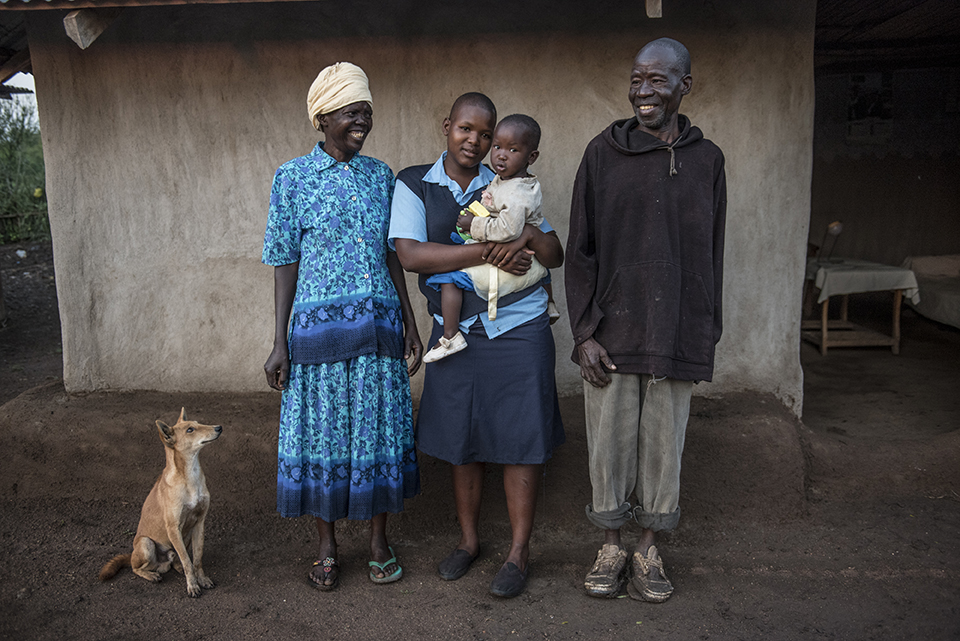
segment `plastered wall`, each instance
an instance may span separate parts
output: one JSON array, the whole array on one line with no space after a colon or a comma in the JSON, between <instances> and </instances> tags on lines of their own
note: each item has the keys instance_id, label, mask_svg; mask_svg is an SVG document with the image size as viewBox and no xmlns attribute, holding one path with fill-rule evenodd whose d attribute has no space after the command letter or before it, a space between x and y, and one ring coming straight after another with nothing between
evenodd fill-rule
<instances>
[{"instance_id":1,"label":"plastered wall","mask_svg":"<svg viewBox=\"0 0 960 641\"><path fill-rule=\"evenodd\" d=\"M263 390L262 364L272 345L272 270L259 262L270 184L278 164L309 151L318 138L305 116L305 92L320 67L342 59L361 65L369 75L375 102L375 127L364 151L395 168L434 161L445 147L439 126L455 96L474 89L491 95L502 115L520 111L535 116L544 130L537 170L543 184L546 216L565 242L572 181L585 144L613 120L632 115L626 94L633 56L643 43L665 34L683 41L692 52L694 84L681 109L726 153L729 200L725 265L724 334L719 346L714 382L697 387L702 395L745 389L771 392L799 414L803 384L798 353L802 267L809 219L813 101L812 50L815 2L744 2L735 9L717 9L717 3L666 1L663 20L646 19L640 3L613 3L633 17L608 30L603 15L579 16L583 5L568 3L567 17L554 15L548 29L485 17L485 32L453 33L457 18L448 16L420 33L400 33L371 18L353 16L354 35L340 37L314 2L275 5L258 17L256 5L127 10L93 46L83 52L66 39L57 13L31 12L29 33L42 127L63 334L65 385L69 389ZM582 385L569 356L573 346L567 321L554 325L560 393L575 393ZM564 310L562 273L555 273L555 291ZM429 322L419 302L421 333L426 339ZM414 380L415 394L423 386L421 373Z\"/></svg>"}]
</instances>

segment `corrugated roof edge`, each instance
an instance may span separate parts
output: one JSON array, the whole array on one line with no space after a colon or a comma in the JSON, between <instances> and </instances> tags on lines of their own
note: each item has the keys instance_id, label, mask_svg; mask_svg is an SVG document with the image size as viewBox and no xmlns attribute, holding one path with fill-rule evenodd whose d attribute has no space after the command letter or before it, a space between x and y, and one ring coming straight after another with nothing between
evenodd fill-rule
<instances>
[{"instance_id":1,"label":"corrugated roof edge","mask_svg":"<svg viewBox=\"0 0 960 641\"><path fill-rule=\"evenodd\" d=\"M310 0L0 0L0 9L13 10L55 10L93 8L154 6L175 5L215 4L224 4L278 2L301 2Z\"/></svg>"}]
</instances>

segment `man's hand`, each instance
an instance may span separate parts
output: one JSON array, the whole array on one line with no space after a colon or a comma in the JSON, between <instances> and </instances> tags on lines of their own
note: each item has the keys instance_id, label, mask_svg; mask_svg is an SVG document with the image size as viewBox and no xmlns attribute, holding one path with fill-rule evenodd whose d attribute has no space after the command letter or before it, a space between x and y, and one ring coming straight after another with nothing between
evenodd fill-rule
<instances>
[{"instance_id":1,"label":"man's hand","mask_svg":"<svg viewBox=\"0 0 960 641\"><path fill-rule=\"evenodd\" d=\"M613 371L617 369L607 352L593 337L577 345L578 360L580 367L581 377L595 387L602 388L609 384L610 380L603 367Z\"/></svg>"}]
</instances>

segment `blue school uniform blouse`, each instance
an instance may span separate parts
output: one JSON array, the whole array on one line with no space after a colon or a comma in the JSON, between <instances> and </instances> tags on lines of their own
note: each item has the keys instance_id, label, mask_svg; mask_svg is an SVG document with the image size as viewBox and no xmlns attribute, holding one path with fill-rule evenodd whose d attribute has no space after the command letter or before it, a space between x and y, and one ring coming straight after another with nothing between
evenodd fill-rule
<instances>
[{"instance_id":1,"label":"blue school uniform blouse","mask_svg":"<svg viewBox=\"0 0 960 641\"><path fill-rule=\"evenodd\" d=\"M324 151L321 141L310 154L288 161L277 170L273 183L262 257L262 263L275 266L299 262L298 280L291 315L288 341L291 363L312 364L338 362L366 354L403 358L403 330L400 303L386 263L388 247L386 242L395 177L389 167L381 161L357 154L346 163L340 163Z\"/></svg>"},{"instance_id":2,"label":"blue school uniform blouse","mask_svg":"<svg viewBox=\"0 0 960 641\"><path fill-rule=\"evenodd\" d=\"M388 238L389 246L393 250L395 238L405 238L427 243L427 231L425 206L422 200L401 182L397 182L392 203ZM537 291L512 304L499 308L496 319L491 322L485 313L462 320L459 327L461 333L468 334L470 326L479 318L488 337L492 339L543 314L546 310L548 297L544 289L540 287ZM423 177L422 181L446 187L461 206L468 206L468 195L488 184L495 175L493 171L481 164L478 173L464 193L457 182L447 175L443 167L445 151ZM554 231L552 227L545 221L539 228L544 232ZM442 325L442 317L435 315L435 320Z\"/></svg>"}]
</instances>

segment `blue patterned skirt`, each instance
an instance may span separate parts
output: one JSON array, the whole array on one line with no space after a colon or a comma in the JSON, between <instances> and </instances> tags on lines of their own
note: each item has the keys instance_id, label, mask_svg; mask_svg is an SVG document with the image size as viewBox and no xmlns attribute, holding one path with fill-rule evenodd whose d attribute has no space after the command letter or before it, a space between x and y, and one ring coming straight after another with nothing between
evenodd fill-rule
<instances>
[{"instance_id":1,"label":"blue patterned skirt","mask_svg":"<svg viewBox=\"0 0 960 641\"><path fill-rule=\"evenodd\" d=\"M343 518L366 521L381 512L402 512L404 499L415 496L421 490L413 435L409 381L404 360L369 354L338 362L315 365L291 364L290 378L282 396L278 460L278 510L284 518L309 514L330 522Z\"/></svg>"}]
</instances>

